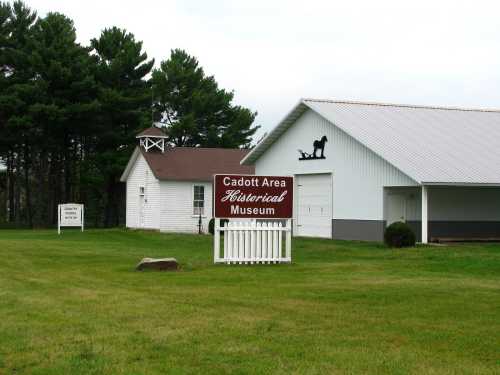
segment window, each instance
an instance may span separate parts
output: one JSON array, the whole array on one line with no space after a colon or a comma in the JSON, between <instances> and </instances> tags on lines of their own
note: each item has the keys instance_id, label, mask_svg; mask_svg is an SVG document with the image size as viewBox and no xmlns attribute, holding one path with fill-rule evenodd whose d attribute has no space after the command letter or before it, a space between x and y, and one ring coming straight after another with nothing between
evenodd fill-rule
<instances>
[{"instance_id":1,"label":"window","mask_svg":"<svg viewBox=\"0 0 500 375\"><path fill-rule=\"evenodd\" d=\"M139 194L140 196L144 196L145 194L145 190L144 186L140 186L139 189Z\"/></svg>"},{"instance_id":2,"label":"window","mask_svg":"<svg viewBox=\"0 0 500 375\"><path fill-rule=\"evenodd\" d=\"M195 185L193 189L193 214L196 215L204 215L204 186L200 185Z\"/></svg>"}]
</instances>

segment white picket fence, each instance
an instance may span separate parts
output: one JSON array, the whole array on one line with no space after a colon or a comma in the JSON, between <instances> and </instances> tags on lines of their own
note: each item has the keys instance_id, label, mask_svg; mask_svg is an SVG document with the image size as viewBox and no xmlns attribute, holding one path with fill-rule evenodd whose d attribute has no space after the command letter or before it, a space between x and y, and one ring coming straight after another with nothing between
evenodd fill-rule
<instances>
[{"instance_id":1,"label":"white picket fence","mask_svg":"<svg viewBox=\"0 0 500 375\"><path fill-rule=\"evenodd\" d=\"M229 222L223 227L220 226L220 219L216 219L214 227L214 263L239 264L272 263L287 263L291 262L291 220L286 220L286 226L283 226L281 222ZM222 251L220 246L221 236L221 232L224 232Z\"/></svg>"}]
</instances>

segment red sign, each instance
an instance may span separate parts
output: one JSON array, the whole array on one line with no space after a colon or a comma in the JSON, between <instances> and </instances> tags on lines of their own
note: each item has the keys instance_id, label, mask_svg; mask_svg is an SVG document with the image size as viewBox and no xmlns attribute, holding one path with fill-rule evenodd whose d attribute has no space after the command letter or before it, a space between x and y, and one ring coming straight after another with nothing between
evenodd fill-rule
<instances>
[{"instance_id":1,"label":"red sign","mask_svg":"<svg viewBox=\"0 0 500 375\"><path fill-rule=\"evenodd\" d=\"M275 176L231 175L214 175L214 195L215 217L220 218L273 218L278 219L292 218L293 212L293 177Z\"/></svg>"}]
</instances>

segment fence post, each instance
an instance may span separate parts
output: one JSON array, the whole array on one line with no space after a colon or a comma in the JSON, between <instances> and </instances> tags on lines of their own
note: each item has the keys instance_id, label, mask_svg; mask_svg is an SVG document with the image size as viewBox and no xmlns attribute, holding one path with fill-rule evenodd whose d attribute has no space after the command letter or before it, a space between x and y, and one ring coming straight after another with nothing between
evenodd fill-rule
<instances>
[{"instance_id":1,"label":"fence post","mask_svg":"<svg viewBox=\"0 0 500 375\"><path fill-rule=\"evenodd\" d=\"M256 236L256 250L255 248L256 253L256 257L258 260L258 262L260 262L262 257L262 246L261 237L262 231L260 230L261 226L261 223L257 222L256 223L256 231L257 229Z\"/></svg>"},{"instance_id":2,"label":"fence post","mask_svg":"<svg viewBox=\"0 0 500 375\"><path fill-rule=\"evenodd\" d=\"M220 259L220 218L215 218L214 223L214 263L217 263Z\"/></svg>"},{"instance_id":3,"label":"fence post","mask_svg":"<svg viewBox=\"0 0 500 375\"><path fill-rule=\"evenodd\" d=\"M286 235L286 255L287 261L291 262L291 241L292 221L291 219L287 219L287 225L286 223L287 228Z\"/></svg>"},{"instance_id":4,"label":"fence post","mask_svg":"<svg viewBox=\"0 0 500 375\"><path fill-rule=\"evenodd\" d=\"M228 256L227 239L227 224L230 224L228 223L224 223L226 224L222 226L224 235L224 261L227 261Z\"/></svg>"},{"instance_id":5,"label":"fence post","mask_svg":"<svg viewBox=\"0 0 500 375\"><path fill-rule=\"evenodd\" d=\"M268 255L267 246L267 241L268 231L264 229L262 232L262 236L261 238L262 242L261 244L262 258L264 264L267 259ZM268 224L267 222L262 222L261 224L263 228L267 228Z\"/></svg>"},{"instance_id":6,"label":"fence post","mask_svg":"<svg viewBox=\"0 0 500 375\"><path fill-rule=\"evenodd\" d=\"M251 253L250 244L250 243L249 223L244 223L245 230L244 233L244 248L245 258L244 256L245 261L249 261L251 257L250 251Z\"/></svg>"},{"instance_id":7,"label":"fence post","mask_svg":"<svg viewBox=\"0 0 500 375\"><path fill-rule=\"evenodd\" d=\"M269 261L269 263L270 265L273 257L273 233L270 229L268 232L267 243L267 250ZM268 228L272 228L273 224L274 223L268 223Z\"/></svg>"},{"instance_id":8,"label":"fence post","mask_svg":"<svg viewBox=\"0 0 500 375\"><path fill-rule=\"evenodd\" d=\"M281 221L278 224L279 229L278 236L278 259L280 262L283 257L283 246L282 246L283 230L284 229L282 224Z\"/></svg>"},{"instance_id":9,"label":"fence post","mask_svg":"<svg viewBox=\"0 0 500 375\"><path fill-rule=\"evenodd\" d=\"M273 229L272 234L273 232L272 241L273 239L272 247L273 251L272 253L273 263L277 263L276 262L278 255L278 233L279 233L277 229L278 225L278 223L274 222L273 224L272 222Z\"/></svg>"},{"instance_id":10,"label":"fence post","mask_svg":"<svg viewBox=\"0 0 500 375\"><path fill-rule=\"evenodd\" d=\"M243 223L240 222L238 226L238 256L239 264L241 264L243 263L242 259L244 259L244 257L245 251L244 253L245 247L244 238Z\"/></svg>"},{"instance_id":11,"label":"fence post","mask_svg":"<svg viewBox=\"0 0 500 375\"><path fill-rule=\"evenodd\" d=\"M256 259L256 242L255 244L256 236L256 231L257 229L255 223L252 222L250 228L251 226L250 239L250 250L251 264L253 264Z\"/></svg>"},{"instance_id":12,"label":"fence post","mask_svg":"<svg viewBox=\"0 0 500 375\"><path fill-rule=\"evenodd\" d=\"M233 260L234 260L236 264L237 259L238 261L239 253L239 235L237 230L238 224L238 222L234 222L233 225Z\"/></svg>"},{"instance_id":13,"label":"fence post","mask_svg":"<svg viewBox=\"0 0 500 375\"><path fill-rule=\"evenodd\" d=\"M228 236L226 237L228 238L224 237L224 241L227 241L227 244L229 256L229 262L227 263L231 264L231 262L233 259L234 255L233 250L234 246L233 237L233 231L228 228L232 228L234 223L231 220L227 225L228 229L227 233L224 233L224 236Z\"/></svg>"}]
</instances>

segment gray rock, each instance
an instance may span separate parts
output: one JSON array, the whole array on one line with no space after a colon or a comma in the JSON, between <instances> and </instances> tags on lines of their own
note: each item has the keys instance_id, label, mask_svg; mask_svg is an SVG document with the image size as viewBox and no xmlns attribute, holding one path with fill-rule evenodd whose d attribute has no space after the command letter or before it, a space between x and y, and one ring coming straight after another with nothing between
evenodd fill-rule
<instances>
[{"instance_id":1,"label":"gray rock","mask_svg":"<svg viewBox=\"0 0 500 375\"><path fill-rule=\"evenodd\" d=\"M145 270L170 271L174 271L179 269L179 264L175 258L143 258L136 267L136 270L142 271Z\"/></svg>"}]
</instances>

